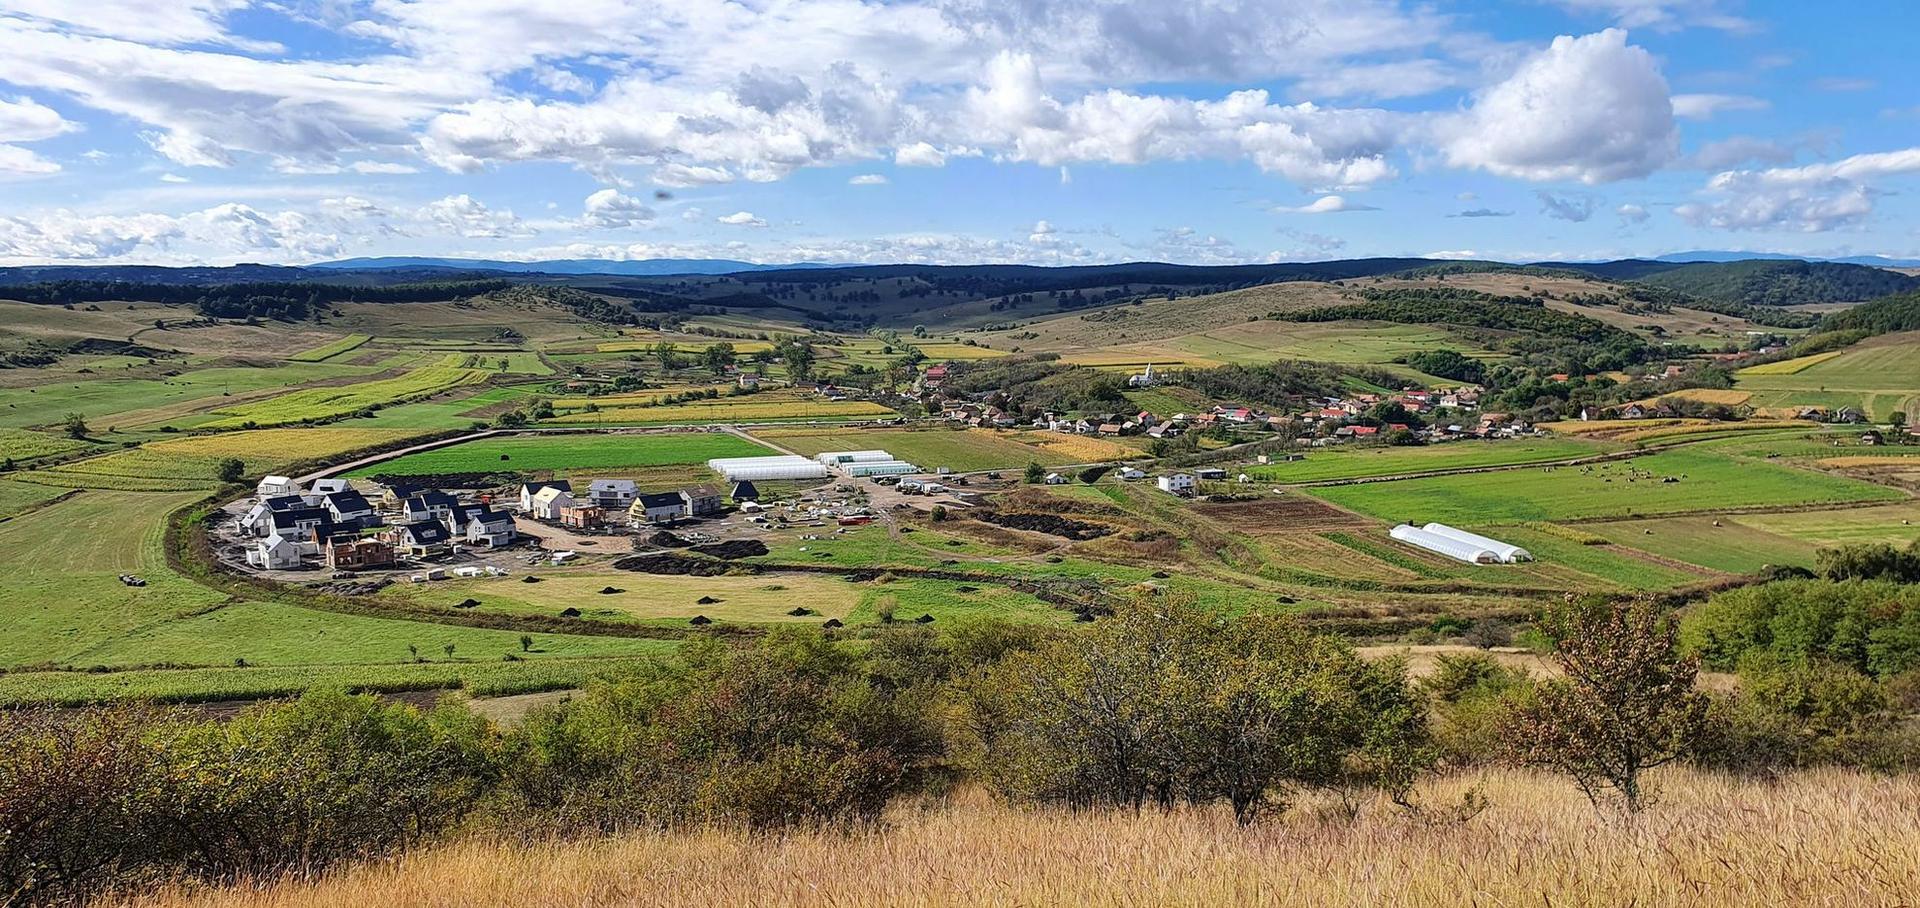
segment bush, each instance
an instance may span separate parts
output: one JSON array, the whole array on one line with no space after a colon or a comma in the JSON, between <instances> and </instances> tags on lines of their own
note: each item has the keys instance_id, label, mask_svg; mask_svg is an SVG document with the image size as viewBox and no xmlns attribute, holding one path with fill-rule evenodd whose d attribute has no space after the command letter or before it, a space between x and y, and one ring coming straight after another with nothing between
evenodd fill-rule
<instances>
[{"instance_id":1,"label":"bush","mask_svg":"<svg viewBox=\"0 0 1920 908\"><path fill-rule=\"evenodd\" d=\"M1688 612L1681 626L1681 645L1710 668L1736 670L1749 655L1774 661L1831 662L1879 677L1887 677L1920 667L1920 587L1881 581L1843 581L1796 580L1721 592Z\"/></svg>"}]
</instances>

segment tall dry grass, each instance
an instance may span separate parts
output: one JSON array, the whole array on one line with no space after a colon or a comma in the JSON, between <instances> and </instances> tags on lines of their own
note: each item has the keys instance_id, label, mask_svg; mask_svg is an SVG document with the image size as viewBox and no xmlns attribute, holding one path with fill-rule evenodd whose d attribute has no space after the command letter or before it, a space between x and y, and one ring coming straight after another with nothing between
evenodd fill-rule
<instances>
[{"instance_id":1,"label":"tall dry grass","mask_svg":"<svg viewBox=\"0 0 1920 908\"><path fill-rule=\"evenodd\" d=\"M1327 802L1304 803L1283 817L1251 829L1237 828L1225 811L1071 813L1007 809L976 796L892 812L885 830L861 834L811 833L770 837L715 830L527 847L466 840L315 880L239 889L165 892L134 903L143 906L460 906L472 905L797 906L1311 905L1316 906L1648 906L1911 905L1920 899L1920 780L1823 771L1793 775L1775 784L1676 770L1659 775L1662 802L1633 821L1602 818L1563 780L1507 771L1439 780L1421 792L1429 803L1452 801L1482 779L1491 807L1468 822L1431 824L1383 804L1370 804L1352 821Z\"/></svg>"}]
</instances>

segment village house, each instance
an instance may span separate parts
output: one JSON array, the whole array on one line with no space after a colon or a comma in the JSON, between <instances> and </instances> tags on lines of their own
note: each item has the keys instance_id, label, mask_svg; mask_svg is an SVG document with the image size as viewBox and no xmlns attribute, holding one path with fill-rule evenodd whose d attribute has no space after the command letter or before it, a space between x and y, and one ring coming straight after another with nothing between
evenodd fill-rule
<instances>
[{"instance_id":1,"label":"village house","mask_svg":"<svg viewBox=\"0 0 1920 908\"><path fill-rule=\"evenodd\" d=\"M636 526L648 524L667 523L687 516L687 502L679 492L642 493L631 504L628 512L631 522Z\"/></svg>"},{"instance_id":2,"label":"village house","mask_svg":"<svg viewBox=\"0 0 1920 908\"><path fill-rule=\"evenodd\" d=\"M1069 482L1068 478L1058 472L1053 473L1048 473L1043 480L1046 485L1063 485Z\"/></svg>"},{"instance_id":3,"label":"village house","mask_svg":"<svg viewBox=\"0 0 1920 908\"><path fill-rule=\"evenodd\" d=\"M1195 487L1195 477L1188 473L1175 473L1158 477L1156 484L1160 490L1177 495L1187 495L1192 493Z\"/></svg>"},{"instance_id":4,"label":"village house","mask_svg":"<svg viewBox=\"0 0 1920 908\"><path fill-rule=\"evenodd\" d=\"M606 510L598 505L588 504L579 504L559 508L558 521L564 526L575 529L594 529L604 526L606 522Z\"/></svg>"},{"instance_id":5,"label":"village house","mask_svg":"<svg viewBox=\"0 0 1920 908\"><path fill-rule=\"evenodd\" d=\"M452 537L445 525L437 521L424 521L393 526L382 536L395 550L416 558L433 557L448 554L452 546Z\"/></svg>"},{"instance_id":6,"label":"village house","mask_svg":"<svg viewBox=\"0 0 1920 908\"><path fill-rule=\"evenodd\" d=\"M559 521L562 511L574 508L576 503L569 489L549 484L532 495L527 510L538 520Z\"/></svg>"},{"instance_id":7,"label":"village house","mask_svg":"<svg viewBox=\"0 0 1920 908\"><path fill-rule=\"evenodd\" d=\"M306 495L314 498L318 498L351 490L351 485L347 480L338 478L315 479L310 485Z\"/></svg>"},{"instance_id":8,"label":"village house","mask_svg":"<svg viewBox=\"0 0 1920 908\"><path fill-rule=\"evenodd\" d=\"M289 496L298 496L299 488L296 482L287 476L270 475L263 478L256 486L256 493L258 498L263 501L271 498Z\"/></svg>"},{"instance_id":9,"label":"village house","mask_svg":"<svg viewBox=\"0 0 1920 908\"><path fill-rule=\"evenodd\" d=\"M456 525L455 514L460 505L455 497L441 490L431 489L419 493L405 500L400 509L402 523L415 523L430 520L437 521L450 526Z\"/></svg>"},{"instance_id":10,"label":"village house","mask_svg":"<svg viewBox=\"0 0 1920 908\"><path fill-rule=\"evenodd\" d=\"M701 517L720 512L723 508L723 501L718 489L710 485L702 485L680 490L677 494L684 503L686 516Z\"/></svg>"},{"instance_id":11,"label":"village house","mask_svg":"<svg viewBox=\"0 0 1920 908\"><path fill-rule=\"evenodd\" d=\"M741 480L732 486L730 497L735 503L758 502L761 495L752 481Z\"/></svg>"},{"instance_id":12,"label":"village house","mask_svg":"<svg viewBox=\"0 0 1920 908\"><path fill-rule=\"evenodd\" d=\"M1199 468L1193 471L1194 480L1204 482L1214 482L1225 481L1228 477L1228 471L1220 468Z\"/></svg>"},{"instance_id":13,"label":"village house","mask_svg":"<svg viewBox=\"0 0 1920 908\"><path fill-rule=\"evenodd\" d=\"M522 511L531 512L535 509L534 497L545 489L557 489L571 496L572 490L570 483L564 480L550 480L524 483L519 487L519 504Z\"/></svg>"},{"instance_id":14,"label":"village house","mask_svg":"<svg viewBox=\"0 0 1920 908\"><path fill-rule=\"evenodd\" d=\"M1121 469L1117 474L1122 481L1138 481L1145 478L1146 474L1137 468L1129 467Z\"/></svg>"},{"instance_id":15,"label":"village house","mask_svg":"<svg viewBox=\"0 0 1920 908\"><path fill-rule=\"evenodd\" d=\"M512 516L505 512L483 508L465 512L461 534L466 543L477 546L498 547L513 544L516 534Z\"/></svg>"},{"instance_id":16,"label":"village house","mask_svg":"<svg viewBox=\"0 0 1920 908\"><path fill-rule=\"evenodd\" d=\"M301 566L305 548L311 547L311 542L304 545L274 533L256 543L246 551L246 558L249 565L268 570L280 570L295 569Z\"/></svg>"},{"instance_id":17,"label":"village house","mask_svg":"<svg viewBox=\"0 0 1920 908\"><path fill-rule=\"evenodd\" d=\"M342 525L361 526L373 525L378 522L372 504L359 492L349 489L324 495L320 505L329 515L334 523Z\"/></svg>"},{"instance_id":18,"label":"village house","mask_svg":"<svg viewBox=\"0 0 1920 908\"><path fill-rule=\"evenodd\" d=\"M638 485L634 480L622 479L596 479L589 484L588 496L594 505L610 512L623 511L632 504L639 492Z\"/></svg>"}]
</instances>

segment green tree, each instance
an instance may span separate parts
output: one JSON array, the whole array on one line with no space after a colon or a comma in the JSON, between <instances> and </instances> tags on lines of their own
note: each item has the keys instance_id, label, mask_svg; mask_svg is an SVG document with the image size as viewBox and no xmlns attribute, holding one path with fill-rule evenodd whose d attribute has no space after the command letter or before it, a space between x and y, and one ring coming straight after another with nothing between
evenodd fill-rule
<instances>
[{"instance_id":1,"label":"green tree","mask_svg":"<svg viewBox=\"0 0 1920 908\"><path fill-rule=\"evenodd\" d=\"M1039 463L1030 461L1024 471L1024 482L1031 484L1037 484L1043 482L1047 471Z\"/></svg>"},{"instance_id":2,"label":"green tree","mask_svg":"<svg viewBox=\"0 0 1920 908\"><path fill-rule=\"evenodd\" d=\"M708 346L702 351L702 360L707 370L717 375L724 373L728 367L733 366L737 359L734 346L728 342L719 342Z\"/></svg>"},{"instance_id":3,"label":"green tree","mask_svg":"<svg viewBox=\"0 0 1920 908\"><path fill-rule=\"evenodd\" d=\"M1517 712L1510 737L1519 760L1569 775L1597 808L1611 794L1631 813L1642 809L1650 800L1640 777L1647 770L1683 757L1705 720L1708 700L1694 688L1698 660L1678 654L1673 621L1649 600L1631 602L1581 602L1550 610L1540 622L1555 644L1553 660L1565 676L1539 685L1536 701Z\"/></svg>"},{"instance_id":4,"label":"green tree","mask_svg":"<svg viewBox=\"0 0 1920 908\"><path fill-rule=\"evenodd\" d=\"M217 468L217 476L223 483L233 483L238 482L245 476L245 465L243 461L237 458L228 457L220 461Z\"/></svg>"},{"instance_id":5,"label":"green tree","mask_svg":"<svg viewBox=\"0 0 1920 908\"><path fill-rule=\"evenodd\" d=\"M89 428L82 414L75 412L68 412L63 419L65 434L70 438L77 440L86 440L90 434Z\"/></svg>"},{"instance_id":6,"label":"green tree","mask_svg":"<svg viewBox=\"0 0 1920 908\"><path fill-rule=\"evenodd\" d=\"M531 650L534 640L530 635L522 634L519 638L519 642L523 653Z\"/></svg>"},{"instance_id":7,"label":"green tree","mask_svg":"<svg viewBox=\"0 0 1920 908\"><path fill-rule=\"evenodd\" d=\"M681 364L681 360L673 343L663 339L656 343L652 349L653 354L663 372L669 372L679 368Z\"/></svg>"}]
</instances>

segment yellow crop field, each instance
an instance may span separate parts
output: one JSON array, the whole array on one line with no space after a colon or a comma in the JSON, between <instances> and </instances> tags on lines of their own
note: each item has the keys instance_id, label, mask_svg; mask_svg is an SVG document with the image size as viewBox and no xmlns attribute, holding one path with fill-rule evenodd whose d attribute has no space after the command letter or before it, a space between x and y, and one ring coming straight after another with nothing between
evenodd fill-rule
<instances>
[{"instance_id":1,"label":"yellow crop field","mask_svg":"<svg viewBox=\"0 0 1920 908\"><path fill-rule=\"evenodd\" d=\"M1843 350L1835 350L1782 361L1754 366L1739 370L1736 374L1740 376L1791 375L1840 356L1849 351Z\"/></svg>"},{"instance_id":2,"label":"yellow crop field","mask_svg":"<svg viewBox=\"0 0 1920 908\"><path fill-rule=\"evenodd\" d=\"M655 401L672 395L713 390L724 393L725 389L712 385L676 384L625 393L596 396L576 396L555 398L552 402L555 410L579 410L591 405L602 408L637 407L653 406Z\"/></svg>"},{"instance_id":3,"label":"yellow crop field","mask_svg":"<svg viewBox=\"0 0 1920 908\"><path fill-rule=\"evenodd\" d=\"M1853 468L1887 466L1911 466L1920 464L1920 451L1911 456L1893 455L1858 455L1824 458L1817 461L1818 465L1831 468Z\"/></svg>"},{"instance_id":4,"label":"yellow crop field","mask_svg":"<svg viewBox=\"0 0 1920 908\"><path fill-rule=\"evenodd\" d=\"M427 397L462 385L484 382L489 374L480 370L445 364L450 360L458 361L466 358L456 355L443 359L441 364L416 369L396 377L335 387L305 389L268 399L215 410L215 414L224 418L206 424L206 428L236 428L251 423L261 426L273 426L345 416L363 409Z\"/></svg>"},{"instance_id":5,"label":"yellow crop field","mask_svg":"<svg viewBox=\"0 0 1920 908\"><path fill-rule=\"evenodd\" d=\"M732 345L736 354L743 355L772 350L774 345L769 341L716 338L708 340L674 339L673 343L676 351L683 354L695 354L716 343L727 343ZM652 352L662 338L656 336L651 338L630 338L596 344L595 352L608 353Z\"/></svg>"},{"instance_id":6,"label":"yellow crop field","mask_svg":"<svg viewBox=\"0 0 1920 908\"><path fill-rule=\"evenodd\" d=\"M1643 419L1639 420L1613 420L1565 421L1542 423L1538 427L1560 434L1580 436L1601 435L1663 427L1690 425L1710 425L1709 421L1696 419Z\"/></svg>"},{"instance_id":7,"label":"yellow crop field","mask_svg":"<svg viewBox=\"0 0 1920 908\"><path fill-rule=\"evenodd\" d=\"M1611 436L1613 440L1625 442L1642 442L1680 439L1698 435L1717 435L1727 433L1741 433L1815 426L1813 422L1802 420L1753 420L1744 422L1708 423L1649 428L1636 431L1630 431Z\"/></svg>"},{"instance_id":8,"label":"yellow crop field","mask_svg":"<svg viewBox=\"0 0 1920 908\"><path fill-rule=\"evenodd\" d=\"M1056 432L1018 432L1010 434L1011 439L1037 447L1070 463L1091 463L1135 457L1140 454L1139 450L1107 439Z\"/></svg>"},{"instance_id":9,"label":"yellow crop field","mask_svg":"<svg viewBox=\"0 0 1920 908\"><path fill-rule=\"evenodd\" d=\"M1753 396L1752 392L1729 389L1694 388L1681 390L1654 398L1648 398L1639 402L1644 406L1654 404L1662 400L1681 400L1729 406L1739 406L1745 404Z\"/></svg>"},{"instance_id":10,"label":"yellow crop field","mask_svg":"<svg viewBox=\"0 0 1920 908\"><path fill-rule=\"evenodd\" d=\"M149 488L156 479L169 488L185 485L211 485L217 481L219 463L228 457L240 459L251 473L267 472L298 461L328 458L375 446L414 434L404 430L315 427L251 430L166 440L62 465L54 471L43 471L40 480L93 488Z\"/></svg>"},{"instance_id":11,"label":"yellow crop field","mask_svg":"<svg viewBox=\"0 0 1920 908\"><path fill-rule=\"evenodd\" d=\"M768 399L770 395L762 394L658 406L601 408L597 411L576 411L564 413L543 422L561 425L641 425L695 423L718 423L810 419L836 419L858 417L888 417L896 415L895 411L868 401L833 401L817 398L790 398Z\"/></svg>"},{"instance_id":12,"label":"yellow crop field","mask_svg":"<svg viewBox=\"0 0 1920 908\"><path fill-rule=\"evenodd\" d=\"M1204 368L1224 365L1221 361L1164 351L1096 350L1061 354L1061 361L1070 364L1112 369L1144 367L1150 363L1159 368Z\"/></svg>"},{"instance_id":13,"label":"yellow crop field","mask_svg":"<svg viewBox=\"0 0 1920 908\"><path fill-rule=\"evenodd\" d=\"M913 346L931 360L960 361L989 359L1009 355L1006 351L961 343L915 343Z\"/></svg>"}]
</instances>

